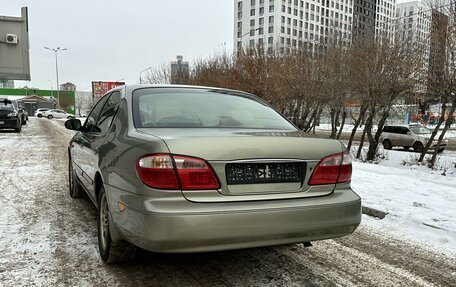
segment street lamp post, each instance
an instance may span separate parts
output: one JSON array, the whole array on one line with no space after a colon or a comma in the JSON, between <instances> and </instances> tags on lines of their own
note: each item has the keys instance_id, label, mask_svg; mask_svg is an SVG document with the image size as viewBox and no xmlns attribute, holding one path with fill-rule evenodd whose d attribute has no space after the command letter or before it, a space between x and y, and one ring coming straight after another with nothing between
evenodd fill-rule
<instances>
[{"instance_id":1,"label":"street lamp post","mask_svg":"<svg viewBox=\"0 0 456 287\"><path fill-rule=\"evenodd\" d=\"M68 49L66 48L61 48L59 47L55 48L43 47L48 50L54 51L55 55L56 73L56 79L57 87L56 85L57 95L57 107L61 108L60 107L60 98L59 89L60 89L59 85L59 81L58 64L58 60L57 53L60 51L64 51Z\"/></svg>"},{"instance_id":2,"label":"street lamp post","mask_svg":"<svg viewBox=\"0 0 456 287\"><path fill-rule=\"evenodd\" d=\"M142 84L142 73L152 68L153 67L149 67L147 68L146 68L140 71L139 76L140 84Z\"/></svg>"},{"instance_id":3,"label":"street lamp post","mask_svg":"<svg viewBox=\"0 0 456 287\"><path fill-rule=\"evenodd\" d=\"M52 98L53 98L52 82L50 79L46 79L50 82L51 99Z\"/></svg>"},{"instance_id":4,"label":"street lamp post","mask_svg":"<svg viewBox=\"0 0 456 287\"><path fill-rule=\"evenodd\" d=\"M251 30L247 32L242 35L241 36L239 39L239 40L241 43L241 49L243 49L243 40L244 36L245 36L252 33L252 32L254 33L261 28L257 28L252 31L253 30Z\"/></svg>"}]
</instances>

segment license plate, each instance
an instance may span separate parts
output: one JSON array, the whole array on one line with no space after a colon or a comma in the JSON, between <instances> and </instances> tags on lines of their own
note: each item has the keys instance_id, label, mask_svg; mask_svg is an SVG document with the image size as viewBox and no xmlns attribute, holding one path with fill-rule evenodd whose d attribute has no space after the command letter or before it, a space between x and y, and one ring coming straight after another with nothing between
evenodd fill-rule
<instances>
[{"instance_id":1,"label":"license plate","mask_svg":"<svg viewBox=\"0 0 456 287\"><path fill-rule=\"evenodd\" d=\"M301 172L301 163L235 163L226 165L226 176L228 185L241 184L275 183L292 182L300 182L302 177Z\"/></svg>"},{"instance_id":2,"label":"license plate","mask_svg":"<svg viewBox=\"0 0 456 287\"><path fill-rule=\"evenodd\" d=\"M4 123L4 121L0 121L0 125L3 125Z\"/></svg>"}]
</instances>

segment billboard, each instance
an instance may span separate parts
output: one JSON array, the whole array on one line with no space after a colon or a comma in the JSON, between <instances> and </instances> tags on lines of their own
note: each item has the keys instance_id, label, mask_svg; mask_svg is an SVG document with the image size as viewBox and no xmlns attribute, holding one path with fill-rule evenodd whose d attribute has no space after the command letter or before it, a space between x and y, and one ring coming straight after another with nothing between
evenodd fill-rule
<instances>
[{"instance_id":1,"label":"billboard","mask_svg":"<svg viewBox=\"0 0 456 287\"><path fill-rule=\"evenodd\" d=\"M26 7L21 8L21 17L0 16L0 80L30 80L29 42L28 27L28 11Z\"/></svg>"},{"instance_id":2,"label":"billboard","mask_svg":"<svg viewBox=\"0 0 456 287\"><path fill-rule=\"evenodd\" d=\"M116 82L96 81L92 81L92 92L94 103L98 101L104 94L113 88L117 87L118 86L125 85L125 82Z\"/></svg>"}]
</instances>

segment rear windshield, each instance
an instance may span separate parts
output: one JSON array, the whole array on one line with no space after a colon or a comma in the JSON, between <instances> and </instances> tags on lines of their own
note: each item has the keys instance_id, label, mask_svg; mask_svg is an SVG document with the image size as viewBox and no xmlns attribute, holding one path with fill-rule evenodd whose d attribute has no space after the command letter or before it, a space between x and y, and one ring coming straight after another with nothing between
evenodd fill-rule
<instances>
[{"instance_id":1,"label":"rear windshield","mask_svg":"<svg viewBox=\"0 0 456 287\"><path fill-rule=\"evenodd\" d=\"M13 105L11 104L5 104L0 102L0 110L5 110L14 111L15 109Z\"/></svg>"},{"instance_id":2,"label":"rear windshield","mask_svg":"<svg viewBox=\"0 0 456 287\"><path fill-rule=\"evenodd\" d=\"M253 129L265 129L296 130L296 128L286 120L278 113L268 105L260 101L246 95L236 94L231 94L224 91L219 91L199 89L173 88L149 88L145 89L139 89L133 92L133 105L134 123L137 128L230 128Z\"/></svg>"}]
</instances>

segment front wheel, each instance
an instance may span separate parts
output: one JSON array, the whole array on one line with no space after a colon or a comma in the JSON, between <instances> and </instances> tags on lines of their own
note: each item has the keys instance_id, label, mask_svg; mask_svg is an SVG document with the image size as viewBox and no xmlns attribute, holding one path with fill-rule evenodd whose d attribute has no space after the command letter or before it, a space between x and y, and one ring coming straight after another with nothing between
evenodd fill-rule
<instances>
[{"instance_id":1,"label":"front wheel","mask_svg":"<svg viewBox=\"0 0 456 287\"><path fill-rule=\"evenodd\" d=\"M388 140L384 140L382 144L383 144L384 149L389 150L393 149L392 148L392 145L390 141Z\"/></svg>"},{"instance_id":2,"label":"front wheel","mask_svg":"<svg viewBox=\"0 0 456 287\"><path fill-rule=\"evenodd\" d=\"M38 114L37 116L38 118L42 118L43 117L42 114Z\"/></svg>"},{"instance_id":3,"label":"front wheel","mask_svg":"<svg viewBox=\"0 0 456 287\"><path fill-rule=\"evenodd\" d=\"M110 234L110 228L109 211L109 207L107 201L105 190L101 185L100 190L98 204L98 216L97 220L98 230L98 242L100 255L103 261L107 263L122 262L132 260L135 256L137 248L127 242L119 240L120 241L113 241Z\"/></svg>"},{"instance_id":4,"label":"front wheel","mask_svg":"<svg viewBox=\"0 0 456 287\"><path fill-rule=\"evenodd\" d=\"M48 119L52 119L54 117L52 115L48 115L47 117Z\"/></svg>"},{"instance_id":5,"label":"front wheel","mask_svg":"<svg viewBox=\"0 0 456 287\"><path fill-rule=\"evenodd\" d=\"M414 151L422 153L421 152L423 151L424 147L422 143L420 142L415 142L413 145L413 147Z\"/></svg>"}]
</instances>

